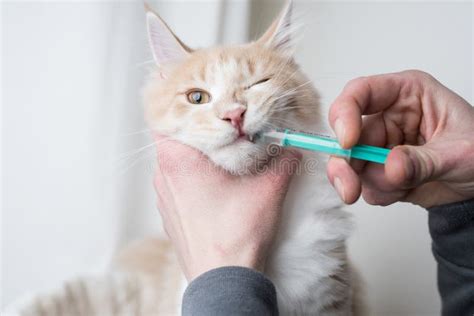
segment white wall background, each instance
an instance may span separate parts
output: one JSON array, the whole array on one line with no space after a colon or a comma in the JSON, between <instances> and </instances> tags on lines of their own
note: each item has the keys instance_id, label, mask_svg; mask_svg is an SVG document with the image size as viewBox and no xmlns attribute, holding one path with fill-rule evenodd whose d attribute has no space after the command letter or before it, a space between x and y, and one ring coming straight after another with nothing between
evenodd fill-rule
<instances>
[{"instance_id":1,"label":"white wall background","mask_svg":"<svg viewBox=\"0 0 474 316\"><path fill-rule=\"evenodd\" d=\"M26 292L47 288L66 278L104 266L112 252L124 242L160 230L146 156L133 156L121 161L118 155L151 143L145 133L132 133L144 129L139 92L150 56L147 51L141 2L115 2L59 3L5 2L1 14L2 38L2 218L1 297L3 307ZM297 59L323 94L326 107L349 79L358 76L414 68L426 70L472 103L474 99L473 82L473 24L474 11L472 2L296 2L296 9L303 13L305 35L299 46ZM358 227L350 243L350 250L366 281L368 298L373 315L432 315L439 313L439 302L436 290L435 265L431 255L425 210L401 203L387 208L371 207L360 201L347 209L355 215ZM168 1L153 5L183 40L195 48L219 42L239 42L263 29L278 11L281 2L213 1ZM136 157L146 158L129 169Z\"/></svg>"}]
</instances>

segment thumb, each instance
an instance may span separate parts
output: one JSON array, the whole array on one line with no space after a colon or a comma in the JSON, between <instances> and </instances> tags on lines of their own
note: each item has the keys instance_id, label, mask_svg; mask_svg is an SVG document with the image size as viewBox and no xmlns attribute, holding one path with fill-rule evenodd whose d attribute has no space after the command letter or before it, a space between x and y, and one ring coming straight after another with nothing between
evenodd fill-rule
<instances>
[{"instance_id":1,"label":"thumb","mask_svg":"<svg viewBox=\"0 0 474 316\"><path fill-rule=\"evenodd\" d=\"M389 155L385 167L385 171L388 181L397 187L406 188L412 188L427 182L433 181L441 176L443 172L443 160L437 151L431 149L426 145L420 146L402 145L394 148Z\"/></svg>"}]
</instances>

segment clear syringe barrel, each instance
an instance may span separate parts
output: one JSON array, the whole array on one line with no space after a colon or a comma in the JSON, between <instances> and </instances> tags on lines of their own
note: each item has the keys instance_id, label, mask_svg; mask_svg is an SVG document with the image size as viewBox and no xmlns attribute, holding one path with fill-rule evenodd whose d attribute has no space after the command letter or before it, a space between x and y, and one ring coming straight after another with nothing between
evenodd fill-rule
<instances>
[{"instance_id":1,"label":"clear syringe barrel","mask_svg":"<svg viewBox=\"0 0 474 316\"><path fill-rule=\"evenodd\" d=\"M349 158L351 157L351 149L342 149L337 140L327 137L315 135L299 133L288 130L283 131L272 131L264 133L263 136L266 142L278 144L283 147L289 146L314 151L323 152L332 155Z\"/></svg>"},{"instance_id":2,"label":"clear syringe barrel","mask_svg":"<svg viewBox=\"0 0 474 316\"><path fill-rule=\"evenodd\" d=\"M350 149L342 149L337 140L328 137L310 134L296 132L289 130L275 130L263 133L264 141L277 144L284 147L288 147L289 146L314 151L326 153L332 155L349 158L353 158L377 163L381 164L385 163L390 152L390 149L362 144L358 144Z\"/></svg>"}]
</instances>

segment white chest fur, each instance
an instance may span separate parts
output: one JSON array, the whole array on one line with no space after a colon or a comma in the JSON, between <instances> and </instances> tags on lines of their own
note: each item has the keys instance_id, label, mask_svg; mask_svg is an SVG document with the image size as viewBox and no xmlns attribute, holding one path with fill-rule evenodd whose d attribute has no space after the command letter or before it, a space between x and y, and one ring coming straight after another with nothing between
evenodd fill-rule
<instances>
[{"instance_id":1,"label":"white chest fur","mask_svg":"<svg viewBox=\"0 0 474 316\"><path fill-rule=\"evenodd\" d=\"M351 297L350 274L347 262L345 242L351 231L352 223L348 214L340 209L341 203L326 177L325 169L327 158L316 154L306 154L300 165L300 173L293 178L284 206L282 223L277 242L269 259L266 272L277 288L280 313L284 315L346 315L350 314L351 304Z\"/></svg>"}]
</instances>

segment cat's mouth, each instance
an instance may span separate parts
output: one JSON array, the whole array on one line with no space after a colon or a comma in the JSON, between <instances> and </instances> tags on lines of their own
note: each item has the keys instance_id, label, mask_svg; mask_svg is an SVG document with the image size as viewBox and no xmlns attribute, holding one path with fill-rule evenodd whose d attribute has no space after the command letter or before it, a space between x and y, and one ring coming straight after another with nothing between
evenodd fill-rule
<instances>
[{"instance_id":1,"label":"cat's mouth","mask_svg":"<svg viewBox=\"0 0 474 316\"><path fill-rule=\"evenodd\" d=\"M242 134L238 136L237 141L248 141L252 143L256 143L255 142L256 137L255 134Z\"/></svg>"},{"instance_id":2,"label":"cat's mouth","mask_svg":"<svg viewBox=\"0 0 474 316\"><path fill-rule=\"evenodd\" d=\"M249 142L255 144L256 140L258 139L258 135L257 133L253 134L248 134L242 133L237 137L233 143L242 142Z\"/></svg>"},{"instance_id":3,"label":"cat's mouth","mask_svg":"<svg viewBox=\"0 0 474 316\"><path fill-rule=\"evenodd\" d=\"M247 145L254 145L258 144L260 138L261 131L257 131L259 132L254 132L250 133L240 132L237 136L236 134L235 138L225 145L223 146L231 146L239 144L242 145L246 144Z\"/></svg>"},{"instance_id":4,"label":"cat's mouth","mask_svg":"<svg viewBox=\"0 0 474 316\"><path fill-rule=\"evenodd\" d=\"M256 144L256 141L258 137L256 135L258 134L250 134L242 133L231 140L222 146L223 147L242 146L242 145L247 146L252 146Z\"/></svg>"}]
</instances>

